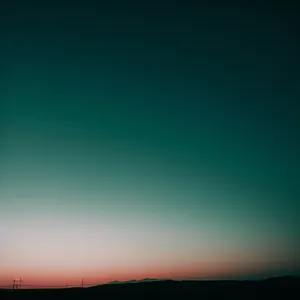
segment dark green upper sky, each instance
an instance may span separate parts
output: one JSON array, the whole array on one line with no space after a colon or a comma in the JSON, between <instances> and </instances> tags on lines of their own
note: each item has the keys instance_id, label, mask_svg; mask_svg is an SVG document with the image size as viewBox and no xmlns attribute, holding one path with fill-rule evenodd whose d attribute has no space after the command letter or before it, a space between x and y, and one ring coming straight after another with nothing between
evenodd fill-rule
<instances>
[{"instance_id":1,"label":"dark green upper sky","mask_svg":"<svg viewBox=\"0 0 300 300\"><path fill-rule=\"evenodd\" d=\"M235 5L223 4L200 5L198 1L135 1L129 4L119 0L104 6L100 1L54 5L52 1L39 1L31 6L25 1L0 1L0 209L6 216L0 224L3 228L8 225L10 215L18 220L18 213L26 220L35 215L48 215L59 207L69 207L64 214L99 219L101 214L114 216L117 210L122 216L117 217L123 225L132 218L142 219L149 218L148 231L154 215L162 233L166 222L173 228L186 228L187 232L196 231L191 238L196 245L185 242L187 248L198 249L197 231L204 231L208 236L214 236L221 245L239 253L254 248L273 255L280 268L299 267L296 259L299 248L299 177L300 129L299 39L296 30L296 10L288 3L280 5L246 4ZM11 232L4 229L2 241L4 245ZM262 254L262 261L269 255Z\"/></svg>"}]
</instances>

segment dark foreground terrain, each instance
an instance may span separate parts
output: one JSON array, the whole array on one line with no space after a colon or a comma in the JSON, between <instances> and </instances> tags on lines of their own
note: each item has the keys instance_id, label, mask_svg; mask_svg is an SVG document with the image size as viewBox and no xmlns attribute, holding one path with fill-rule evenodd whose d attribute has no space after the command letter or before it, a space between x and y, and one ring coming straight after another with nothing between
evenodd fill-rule
<instances>
[{"instance_id":1,"label":"dark foreground terrain","mask_svg":"<svg viewBox=\"0 0 300 300\"><path fill-rule=\"evenodd\" d=\"M139 294L150 295L151 297L160 298L159 294L166 299L177 297L184 299L278 299L300 299L300 277L285 277L281 278L276 278L259 281L175 281L169 280L163 281L134 283L103 285L87 288L50 289L28 290L14 290L16 291L4 290L0 290L0 299L92 299L110 299L115 296L127 298L127 296L134 297L134 294Z\"/></svg>"}]
</instances>

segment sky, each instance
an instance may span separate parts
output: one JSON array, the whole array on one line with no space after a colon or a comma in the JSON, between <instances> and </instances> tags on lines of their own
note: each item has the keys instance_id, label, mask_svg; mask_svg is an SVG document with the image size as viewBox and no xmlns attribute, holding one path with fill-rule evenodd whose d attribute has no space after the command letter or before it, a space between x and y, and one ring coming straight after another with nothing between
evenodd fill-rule
<instances>
[{"instance_id":1,"label":"sky","mask_svg":"<svg viewBox=\"0 0 300 300\"><path fill-rule=\"evenodd\" d=\"M289 1L279 4L250 3L246 4L201 4L197 1L116 1L105 4L95 1L68 2L3 0L0 6L0 286L10 284L13 279L21 277L25 284L45 286L50 285L81 284L81 277L90 284L119 280L141 279L146 277L184 279L227 278L252 278L300 274L299 168L300 138L299 36L297 30L296 7Z\"/></svg>"}]
</instances>

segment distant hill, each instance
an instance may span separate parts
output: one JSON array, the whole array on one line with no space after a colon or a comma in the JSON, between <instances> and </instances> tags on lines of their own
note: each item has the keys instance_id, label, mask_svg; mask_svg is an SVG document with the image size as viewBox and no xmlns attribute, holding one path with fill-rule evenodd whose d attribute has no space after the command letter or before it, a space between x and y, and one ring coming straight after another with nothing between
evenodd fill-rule
<instances>
[{"instance_id":1,"label":"distant hill","mask_svg":"<svg viewBox=\"0 0 300 300\"><path fill-rule=\"evenodd\" d=\"M58 289L20 290L12 291L6 290L0 291L0 299L71 299L81 299L85 300L94 299L109 299L111 294L140 294L144 295L149 294L168 294L168 297L180 297L183 299L195 299L195 297L202 300L227 299L249 300L258 299L300 299L300 277L286 276L287 277L271 278L266 280L254 281L249 280L245 281L232 280L206 281L187 281L165 280L146 278L142 280L132 280L124 282L113 282L88 288L70 288Z\"/></svg>"},{"instance_id":2,"label":"distant hill","mask_svg":"<svg viewBox=\"0 0 300 300\"><path fill-rule=\"evenodd\" d=\"M265 281L274 282L283 282L298 281L300 278L299 276L283 276L281 277L273 277L265 279Z\"/></svg>"},{"instance_id":3,"label":"distant hill","mask_svg":"<svg viewBox=\"0 0 300 300\"><path fill-rule=\"evenodd\" d=\"M134 280L122 281L112 281L104 284L123 284L134 283L151 282L161 281L165 281L166 279L150 278L143 278L145 279L138 280L132 279Z\"/></svg>"}]
</instances>

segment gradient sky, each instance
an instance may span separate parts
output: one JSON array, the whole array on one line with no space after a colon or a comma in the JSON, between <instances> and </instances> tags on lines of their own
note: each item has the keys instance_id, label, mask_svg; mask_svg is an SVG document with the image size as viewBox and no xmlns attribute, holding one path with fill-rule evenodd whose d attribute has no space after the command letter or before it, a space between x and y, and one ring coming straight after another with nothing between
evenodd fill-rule
<instances>
[{"instance_id":1,"label":"gradient sky","mask_svg":"<svg viewBox=\"0 0 300 300\"><path fill-rule=\"evenodd\" d=\"M6 1L0 3L0 285L10 284L13 278L22 277L27 284L80 284L81 276L90 283L148 277L171 278L218 278L284 275L300 273L300 242L299 199L300 107L299 44L295 10L288 1L280 6L273 5L201 5L196 1L133 1L116 1L108 5L87 1L80 5L38 1L30 6L27 1Z\"/></svg>"}]
</instances>

